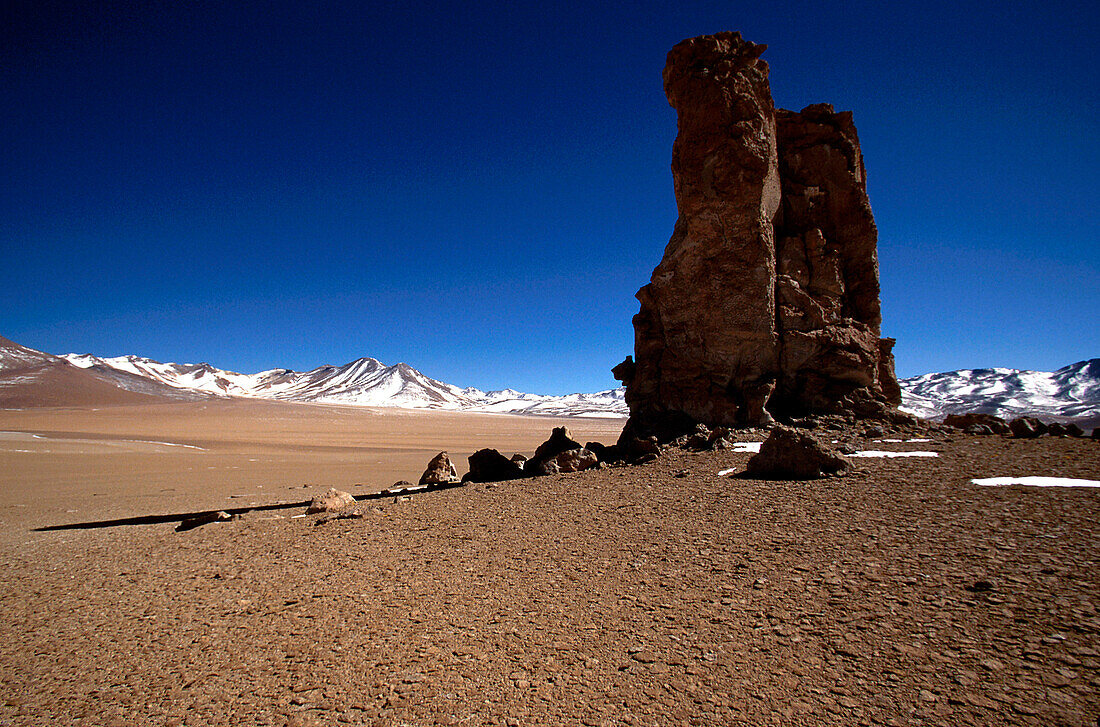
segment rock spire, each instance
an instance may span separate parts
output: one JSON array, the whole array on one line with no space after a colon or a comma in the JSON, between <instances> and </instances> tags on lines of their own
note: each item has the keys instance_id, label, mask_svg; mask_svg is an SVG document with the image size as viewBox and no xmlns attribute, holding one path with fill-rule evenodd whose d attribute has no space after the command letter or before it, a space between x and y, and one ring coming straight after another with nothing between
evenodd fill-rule
<instances>
[{"instance_id":1,"label":"rock spire","mask_svg":"<svg viewBox=\"0 0 1100 727\"><path fill-rule=\"evenodd\" d=\"M684 40L669 52L664 73L665 92L678 114L678 135L673 146L672 173L679 217L670 240L649 284L636 293L642 307L634 319L636 361L629 358L613 370L626 385L633 434L669 434L694 424L751 426L813 413L849 413L862 417L879 415L901 402L893 367L892 340L879 338L880 313L876 230L866 192L863 160L850 112L837 112L824 103L797 112L775 110L769 87L767 63L759 58L767 46L744 41L738 33L727 32Z\"/></svg>"}]
</instances>

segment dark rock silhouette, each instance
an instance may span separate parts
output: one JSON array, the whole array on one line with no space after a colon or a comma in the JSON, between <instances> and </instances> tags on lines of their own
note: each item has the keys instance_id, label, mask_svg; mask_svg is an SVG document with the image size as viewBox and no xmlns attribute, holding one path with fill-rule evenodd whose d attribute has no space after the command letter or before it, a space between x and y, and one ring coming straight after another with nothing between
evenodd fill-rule
<instances>
[{"instance_id":1,"label":"dark rock silhouette","mask_svg":"<svg viewBox=\"0 0 1100 727\"><path fill-rule=\"evenodd\" d=\"M463 481L482 483L483 482L497 482L521 478L525 476L523 468L520 463L506 457L497 450L493 449L481 449L468 456L469 472L463 477Z\"/></svg>"}]
</instances>

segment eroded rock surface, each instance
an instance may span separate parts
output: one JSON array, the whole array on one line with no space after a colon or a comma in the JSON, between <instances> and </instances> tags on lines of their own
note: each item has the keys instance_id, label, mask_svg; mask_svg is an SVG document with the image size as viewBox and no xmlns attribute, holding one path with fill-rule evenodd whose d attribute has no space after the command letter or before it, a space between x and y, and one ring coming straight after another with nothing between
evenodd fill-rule
<instances>
[{"instance_id":1,"label":"eroded rock surface","mask_svg":"<svg viewBox=\"0 0 1100 727\"><path fill-rule=\"evenodd\" d=\"M765 479L783 479L808 480L845 472L849 467L849 462L835 451L824 445L809 434L792 428L776 426L762 444L759 452L749 460L746 471L747 476Z\"/></svg>"},{"instance_id":2,"label":"eroded rock surface","mask_svg":"<svg viewBox=\"0 0 1100 727\"><path fill-rule=\"evenodd\" d=\"M766 63L759 57L766 47L743 40L738 32L687 39L670 50L664 74L665 92L678 114L678 135L673 148L672 172L679 216L671 239L648 285L639 290L640 312L634 317L636 357L617 366L613 373L626 384L631 420L624 437L656 435L662 442L691 431L695 424L752 426L771 423L773 414L783 418L819 413L881 414L901 402L893 371L892 340L880 338L877 234L866 193L863 162L851 114L821 103L798 113L774 110Z\"/></svg>"},{"instance_id":3,"label":"eroded rock surface","mask_svg":"<svg viewBox=\"0 0 1100 727\"><path fill-rule=\"evenodd\" d=\"M351 505L355 504L355 498L349 493L331 487L328 491L313 498L307 508L307 514L327 512L338 512Z\"/></svg>"},{"instance_id":4,"label":"eroded rock surface","mask_svg":"<svg viewBox=\"0 0 1100 727\"><path fill-rule=\"evenodd\" d=\"M447 452L443 451L436 455L428 464L425 471L419 481L420 485L429 484L445 484L459 481L457 470L449 458Z\"/></svg>"}]
</instances>

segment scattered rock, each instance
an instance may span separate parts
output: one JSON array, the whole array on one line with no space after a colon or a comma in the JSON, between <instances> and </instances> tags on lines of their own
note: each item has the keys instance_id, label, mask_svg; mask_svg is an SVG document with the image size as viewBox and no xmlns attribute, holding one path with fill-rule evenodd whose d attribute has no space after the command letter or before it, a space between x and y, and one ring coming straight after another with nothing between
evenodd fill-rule
<instances>
[{"instance_id":1,"label":"scattered rock","mask_svg":"<svg viewBox=\"0 0 1100 727\"><path fill-rule=\"evenodd\" d=\"M520 453L516 453L511 456L511 461L522 467L526 462L528 458L524 455Z\"/></svg>"},{"instance_id":2,"label":"scattered rock","mask_svg":"<svg viewBox=\"0 0 1100 727\"><path fill-rule=\"evenodd\" d=\"M536 449L533 457L524 463L524 471L531 474L544 474L543 463L566 451L583 449L582 445L573 439L567 427L558 427L553 429L550 438Z\"/></svg>"},{"instance_id":3,"label":"scattered rock","mask_svg":"<svg viewBox=\"0 0 1100 727\"><path fill-rule=\"evenodd\" d=\"M761 445L760 452L749 459L746 476L768 479L813 479L832 474L842 473L848 469L850 462L808 434L788 427L777 426Z\"/></svg>"},{"instance_id":4,"label":"scattered rock","mask_svg":"<svg viewBox=\"0 0 1100 727\"><path fill-rule=\"evenodd\" d=\"M455 467L449 459L447 452L443 451L436 455L429 463L425 471L419 481L419 484L442 484L458 482L459 478Z\"/></svg>"},{"instance_id":5,"label":"scattered rock","mask_svg":"<svg viewBox=\"0 0 1100 727\"><path fill-rule=\"evenodd\" d=\"M327 492L321 495L314 497L308 507L306 513L311 514L323 512L337 512L355 503L355 498L349 493L330 488Z\"/></svg>"},{"instance_id":6,"label":"scattered rock","mask_svg":"<svg viewBox=\"0 0 1100 727\"><path fill-rule=\"evenodd\" d=\"M650 458L655 459L661 455L661 449L656 437L651 436L643 438L634 437L625 443L625 450L628 461L636 463L643 458Z\"/></svg>"},{"instance_id":7,"label":"scattered rock","mask_svg":"<svg viewBox=\"0 0 1100 727\"><path fill-rule=\"evenodd\" d=\"M962 414L951 414L944 418L943 425L965 430L973 426L986 426L993 434L1009 434L1011 430L1007 422L1003 418L993 415L973 412Z\"/></svg>"},{"instance_id":8,"label":"scattered rock","mask_svg":"<svg viewBox=\"0 0 1100 727\"><path fill-rule=\"evenodd\" d=\"M521 478L525 476L523 467L512 459L507 458L495 449L481 449L470 455L468 459L469 465L469 472L463 477L463 481L482 483L489 482L497 482Z\"/></svg>"},{"instance_id":9,"label":"scattered rock","mask_svg":"<svg viewBox=\"0 0 1100 727\"><path fill-rule=\"evenodd\" d=\"M553 457L563 452L582 448L581 444L573 439L568 429L565 426L554 428L549 439L538 447L535 452L533 459L538 460Z\"/></svg>"},{"instance_id":10,"label":"scattered rock","mask_svg":"<svg viewBox=\"0 0 1100 727\"><path fill-rule=\"evenodd\" d=\"M684 443L684 448L696 451L703 451L712 447L712 441L708 434L700 433L696 433L687 437Z\"/></svg>"},{"instance_id":11,"label":"scattered rock","mask_svg":"<svg viewBox=\"0 0 1100 727\"><path fill-rule=\"evenodd\" d=\"M992 428L984 424L972 424L962 429L965 433L978 436L992 435L995 433Z\"/></svg>"},{"instance_id":12,"label":"scattered rock","mask_svg":"<svg viewBox=\"0 0 1100 727\"><path fill-rule=\"evenodd\" d=\"M1015 438L1038 438L1047 431L1047 425L1038 419L1031 417L1020 417L1012 420L1009 424L1010 431Z\"/></svg>"},{"instance_id":13,"label":"scattered rock","mask_svg":"<svg viewBox=\"0 0 1100 727\"><path fill-rule=\"evenodd\" d=\"M1065 437L1084 437L1084 432L1076 423L1067 423L1053 422L1047 425L1047 433L1052 436Z\"/></svg>"},{"instance_id":14,"label":"scattered rock","mask_svg":"<svg viewBox=\"0 0 1100 727\"><path fill-rule=\"evenodd\" d=\"M584 448L594 453L601 463L612 463L621 461L622 456L618 446L614 445L609 446L598 442L593 441L585 443Z\"/></svg>"},{"instance_id":15,"label":"scattered rock","mask_svg":"<svg viewBox=\"0 0 1100 727\"><path fill-rule=\"evenodd\" d=\"M587 449L582 448L564 452L541 462L538 468L538 474L570 473L582 471L596 465L599 461L595 454Z\"/></svg>"}]
</instances>

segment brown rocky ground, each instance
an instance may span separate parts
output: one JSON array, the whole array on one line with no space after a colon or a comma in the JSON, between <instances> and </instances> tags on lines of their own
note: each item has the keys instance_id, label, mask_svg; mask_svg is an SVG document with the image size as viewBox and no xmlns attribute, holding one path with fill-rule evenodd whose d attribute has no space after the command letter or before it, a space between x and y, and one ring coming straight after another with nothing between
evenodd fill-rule
<instances>
[{"instance_id":1,"label":"brown rocky ground","mask_svg":"<svg viewBox=\"0 0 1100 727\"><path fill-rule=\"evenodd\" d=\"M0 724L551 725L823 725L1094 725L1100 712L1100 550L1100 489L977 488L970 477L1031 474L1100 479L1100 447L1095 441L937 435L935 443L877 445L873 448L937 449L940 459L860 459L847 477L806 482L767 482L717 476L720 469L743 469L749 453L673 451L652 464L468 487L366 504L364 519L327 522L262 513L177 534L168 524L45 533L9 530L2 549L0 603Z\"/></svg>"}]
</instances>

